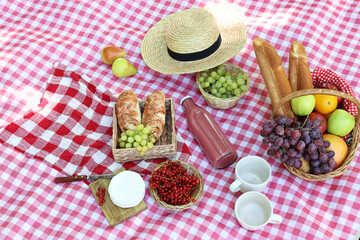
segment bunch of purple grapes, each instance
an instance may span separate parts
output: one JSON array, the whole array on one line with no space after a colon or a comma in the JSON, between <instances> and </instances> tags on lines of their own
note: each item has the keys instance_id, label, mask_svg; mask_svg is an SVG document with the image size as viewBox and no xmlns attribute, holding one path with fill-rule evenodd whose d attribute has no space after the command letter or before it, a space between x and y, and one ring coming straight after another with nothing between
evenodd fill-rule
<instances>
[{"instance_id":1,"label":"bunch of purple grapes","mask_svg":"<svg viewBox=\"0 0 360 240\"><path fill-rule=\"evenodd\" d=\"M321 129L320 131L321 120L316 120L312 121L307 119L303 122L299 121L295 122L293 118L288 118L282 115L267 121L262 124L262 128L259 134L263 137L262 142L271 146L267 151L268 156L278 159L283 163L285 163L290 167L301 168L303 164L302 158L309 161L311 173L318 175L330 172L335 168L336 163L333 157L335 154L333 150L328 151L327 149L330 145L330 142L323 139Z\"/></svg>"}]
</instances>

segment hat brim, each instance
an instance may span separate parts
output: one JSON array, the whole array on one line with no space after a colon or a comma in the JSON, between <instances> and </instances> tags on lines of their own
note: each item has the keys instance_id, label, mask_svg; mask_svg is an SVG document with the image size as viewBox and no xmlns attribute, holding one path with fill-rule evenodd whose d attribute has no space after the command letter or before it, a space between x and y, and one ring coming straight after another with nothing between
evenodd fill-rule
<instances>
[{"instance_id":1,"label":"hat brim","mask_svg":"<svg viewBox=\"0 0 360 240\"><path fill-rule=\"evenodd\" d=\"M179 13L179 11L164 18L155 24L146 34L141 44L141 51L142 57L146 64L152 69L158 72L171 75L198 72L215 67L227 61L237 55L246 43L247 37L247 32L245 27L241 20L236 18L225 24L215 13L214 15L217 22L219 31L222 39L220 47L211 55L200 60L183 62L173 59L168 53L165 33L167 24L171 19Z\"/></svg>"}]
</instances>

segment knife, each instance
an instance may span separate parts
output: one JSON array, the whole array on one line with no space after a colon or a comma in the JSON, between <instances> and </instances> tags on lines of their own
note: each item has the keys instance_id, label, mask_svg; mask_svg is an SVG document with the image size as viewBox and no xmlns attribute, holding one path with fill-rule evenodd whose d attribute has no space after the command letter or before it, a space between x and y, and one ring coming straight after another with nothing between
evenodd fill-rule
<instances>
[{"instance_id":1,"label":"knife","mask_svg":"<svg viewBox=\"0 0 360 240\"><path fill-rule=\"evenodd\" d=\"M113 178L116 174L103 174L101 175L79 175L75 176L59 177L55 178L55 183L61 183L77 181L89 180L104 179L109 179Z\"/></svg>"}]
</instances>

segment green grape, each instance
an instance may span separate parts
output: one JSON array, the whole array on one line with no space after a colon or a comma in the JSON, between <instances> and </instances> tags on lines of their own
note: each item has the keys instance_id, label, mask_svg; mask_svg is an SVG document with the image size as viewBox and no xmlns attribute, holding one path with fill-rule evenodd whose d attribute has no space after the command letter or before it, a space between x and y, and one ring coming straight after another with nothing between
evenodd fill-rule
<instances>
[{"instance_id":1,"label":"green grape","mask_svg":"<svg viewBox=\"0 0 360 240\"><path fill-rule=\"evenodd\" d=\"M202 72L201 75L201 77L206 78L208 76L207 72Z\"/></svg>"},{"instance_id":2,"label":"green grape","mask_svg":"<svg viewBox=\"0 0 360 240\"><path fill-rule=\"evenodd\" d=\"M125 147L128 148L132 148L132 144L130 143L126 143Z\"/></svg>"},{"instance_id":3,"label":"green grape","mask_svg":"<svg viewBox=\"0 0 360 240\"><path fill-rule=\"evenodd\" d=\"M126 142L121 141L119 145L121 149L122 148L125 148L126 144Z\"/></svg>"},{"instance_id":4,"label":"green grape","mask_svg":"<svg viewBox=\"0 0 360 240\"><path fill-rule=\"evenodd\" d=\"M140 152L142 149L142 145L141 147L140 145L135 148Z\"/></svg>"},{"instance_id":5,"label":"green grape","mask_svg":"<svg viewBox=\"0 0 360 240\"><path fill-rule=\"evenodd\" d=\"M238 88L238 84L234 82L231 84L231 88L234 90Z\"/></svg>"},{"instance_id":6,"label":"green grape","mask_svg":"<svg viewBox=\"0 0 360 240\"><path fill-rule=\"evenodd\" d=\"M121 137L124 136L128 137L127 136L125 132L122 132L121 135Z\"/></svg>"},{"instance_id":7,"label":"green grape","mask_svg":"<svg viewBox=\"0 0 360 240\"><path fill-rule=\"evenodd\" d=\"M129 136L131 137L128 137L127 142L132 144L133 142L134 144L134 140L135 141L133 137Z\"/></svg>"},{"instance_id":8,"label":"green grape","mask_svg":"<svg viewBox=\"0 0 360 240\"><path fill-rule=\"evenodd\" d=\"M152 142L148 142L146 146L149 148L147 149L152 149L153 147L153 143Z\"/></svg>"},{"instance_id":9,"label":"green grape","mask_svg":"<svg viewBox=\"0 0 360 240\"><path fill-rule=\"evenodd\" d=\"M156 141L156 139L152 137L150 138L150 142L154 144Z\"/></svg>"},{"instance_id":10,"label":"green grape","mask_svg":"<svg viewBox=\"0 0 360 240\"><path fill-rule=\"evenodd\" d=\"M139 124L136 128L137 131L140 132L144 129L144 125L143 124Z\"/></svg>"},{"instance_id":11,"label":"green grape","mask_svg":"<svg viewBox=\"0 0 360 240\"><path fill-rule=\"evenodd\" d=\"M229 72L225 72L225 77L228 78L226 77L231 77L231 73Z\"/></svg>"},{"instance_id":12,"label":"green grape","mask_svg":"<svg viewBox=\"0 0 360 240\"><path fill-rule=\"evenodd\" d=\"M217 70L217 74L222 75L224 74L225 70L221 69L223 68L218 68Z\"/></svg>"},{"instance_id":13,"label":"green grape","mask_svg":"<svg viewBox=\"0 0 360 240\"><path fill-rule=\"evenodd\" d=\"M226 87L227 91L229 91L231 92L233 90L230 84L228 87L227 85L227 89Z\"/></svg>"},{"instance_id":14,"label":"green grape","mask_svg":"<svg viewBox=\"0 0 360 240\"><path fill-rule=\"evenodd\" d=\"M152 128L151 126L148 126L144 128L143 131L144 134L149 134L151 132Z\"/></svg>"},{"instance_id":15,"label":"green grape","mask_svg":"<svg viewBox=\"0 0 360 240\"><path fill-rule=\"evenodd\" d=\"M210 82L206 81L204 84L205 88L209 87L210 86Z\"/></svg>"},{"instance_id":16,"label":"green grape","mask_svg":"<svg viewBox=\"0 0 360 240\"><path fill-rule=\"evenodd\" d=\"M203 82L200 83L201 88L205 89L203 88L205 88L205 83Z\"/></svg>"},{"instance_id":17,"label":"green grape","mask_svg":"<svg viewBox=\"0 0 360 240\"><path fill-rule=\"evenodd\" d=\"M223 94L222 93L221 98L227 98L229 97L225 94Z\"/></svg>"},{"instance_id":18,"label":"green grape","mask_svg":"<svg viewBox=\"0 0 360 240\"><path fill-rule=\"evenodd\" d=\"M222 85L225 89L228 85L226 82L222 84Z\"/></svg>"},{"instance_id":19,"label":"green grape","mask_svg":"<svg viewBox=\"0 0 360 240\"><path fill-rule=\"evenodd\" d=\"M217 93L217 89L216 88L212 88L211 90L211 94L213 94L213 95Z\"/></svg>"},{"instance_id":20,"label":"green grape","mask_svg":"<svg viewBox=\"0 0 360 240\"><path fill-rule=\"evenodd\" d=\"M218 75L215 77L216 82L218 80L220 80L218 79L222 76Z\"/></svg>"},{"instance_id":21,"label":"green grape","mask_svg":"<svg viewBox=\"0 0 360 240\"><path fill-rule=\"evenodd\" d=\"M222 76L222 77L219 78L219 82L222 84L226 82L226 78Z\"/></svg>"},{"instance_id":22,"label":"green grape","mask_svg":"<svg viewBox=\"0 0 360 240\"><path fill-rule=\"evenodd\" d=\"M212 71L210 75L211 75L211 77L215 78L217 76L217 72L213 71Z\"/></svg>"},{"instance_id":23,"label":"green grape","mask_svg":"<svg viewBox=\"0 0 360 240\"><path fill-rule=\"evenodd\" d=\"M227 90L223 87L222 86L219 90L220 93L224 94L226 91Z\"/></svg>"},{"instance_id":24,"label":"green grape","mask_svg":"<svg viewBox=\"0 0 360 240\"><path fill-rule=\"evenodd\" d=\"M127 130L126 132L127 136L132 136L130 137L134 136L135 132L132 130Z\"/></svg>"},{"instance_id":25,"label":"green grape","mask_svg":"<svg viewBox=\"0 0 360 240\"><path fill-rule=\"evenodd\" d=\"M241 85L240 87L241 91L245 92L246 90L247 92L247 86L245 85Z\"/></svg>"},{"instance_id":26,"label":"green grape","mask_svg":"<svg viewBox=\"0 0 360 240\"><path fill-rule=\"evenodd\" d=\"M216 88L221 88L222 87L222 83L218 81L218 82L215 83Z\"/></svg>"},{"instance_id":27,"label":"green grape","mask_svg":"<svg viewBox=\"0 0 360 240\"><path fill-rule=\"evenodd\" d=\"M138 148L136 147L140 146L140 143L138 142L134 142L133 145L133 147Z\"/></svg>"},{"instance_id":28,"label":"green grape","mask_svg":"<svg viewBox=\"0 0 360 240\"><path fill-rule=\"evenodd\" d=\"M226 83L229 85L230 85L234 82L230 79L227 79Z\"/></svg>"},{"instance_id":29,"label":"green grape","mask_svg":"<svg viewBox=\"0 0 360 240\"><path fill-rule=\"evenodd\" d=\"M200 82L204 82L205 78L203 77L199 77L199 79L198 79Z\"/></svg>"},{"instance_id":30,"label":"green grape","mask_svg":"<svg viewBox=\"0 0 360 240\"><path fill-rule=\"evenodd\" d=\"M245 84L245 80L243 79L238 79L237 82L238 85L240 86Z\"/></svg>"},{"instance_id":31,"label":"green grape","mask_svg":"<svg viewBox=\"0 0 360 240\"><path fill-rule=\"evenodd\" d=\"M142 134L144 135L141 135L142 140L147 140L148 139L148 135L146 134Z\"/></svg>"},{"instance_id":32,"label":"green grape","mask_svg":"<svg viewBox=\"0 0 360 240\"><path fill-rule=\"evenodd\" d=\"M121 141L125 141L124 142L127 140L127 137L128 136L125 135L121 136Z\"/></svg>"},{"instance_id":33,"label":"green grape","mask_svg":"<svg viewBox=\"0 0 360 240\"><path fill-rule=\"evenodd\" d=\"M216 92L215 95L215 97L220 98L221 98L222 94L220 92Z\"/></svg>"},{"instance_id":34,"label":"green grape","mask_svg":"<svg viewBox=\"0 0 360 240\"><path fill-rule=\"evenodd\" d=\"M215 81L215 78L210 78L210 81L208 77L209 82L212 84L215 83L216 79Z\"/></svg>"},{"instance_id":35,"label":"green grape","mask_svg":"<svg viewBox=\"0 0 360 240\"><path fill-rule=\"evenodd\" d=\"M235 80L242 79L243 78L243 74L241 73L237 73L235 77L237 79Z\"/></svg>"},{"instance_id":36,"label":"green grape","mask_svg":"<svg viewBox=\"0 0 360 240\"><path fill-rule=\"evenodd\" d=\"M218 71L220 69L224 71L225 73L226 69L224 65L219 65L218 67Z\"/></svg>"},{"instance_id":37,"label":"green grape","mask_svg":"<svg viewBox=\"0 0 360 240\"><path fill-rule=\"evenodd\" d=\"M139 150L139 155L144 156L146 152L140 151Z\"/></svg>"},{"instance_id":38,"label":"green grape","mask_svg":"<svg viewBox=\"0 0 360 240\"><path fill-rule=\"evenodd\" d=\"M147 143L147 141L145 140L141 140L140 144L141 146L145 146Z\"/></svg>"},{"instance_id":39,"label":"green grape","mask_svg":"<svg viewBox=\"0 0 360 240\"><path fill-rule=\"evenodd\" d=\"M141 151L145 152L149 149L148 148L145 144L143 147L142 145L142 150Z\"/></svg>"},{"instance_id":40,"label":"green grape","mask_svg":"<svg viewBox=\"0 0 360 240\"><path fill-rule=\"evenodd\" d=\"M234 90L233 93L233 94L237 96L238 95L240 95L242 91L240 90L242 89L238 88Z\"/></svg>"},{"instance_id":41,"label":"green grape","mask_svg":"<svg viewBox=\"0 0 360 240\"><path fill-rule=\"evenodd\" d=\"M136 142L140 142L142 139L143 138L139 135L135 135L134 138L134 139Z\"/></svg>"}]
</instances>

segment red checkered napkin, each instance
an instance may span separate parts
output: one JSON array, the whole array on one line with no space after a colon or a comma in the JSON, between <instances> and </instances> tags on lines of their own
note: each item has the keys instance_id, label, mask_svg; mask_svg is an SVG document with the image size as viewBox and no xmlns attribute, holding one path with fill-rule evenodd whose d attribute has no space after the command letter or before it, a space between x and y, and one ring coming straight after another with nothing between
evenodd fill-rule
<instances>
[{"instance_id":1,"label":"red checkered napkin","mask_svg":"<svg viewBox=\"0 0 360 240\"><path fill-rule=\"evenodd\" d=\"M112 139L112 127L113 105L117 97L81 72L73 70L61 64L55 64L47 84L46 90L36 111L31 111L22 118L0 130L0 142L13 147L22 152L32 157L45 161L56 169L70 175L78 174L98 174L112 172L122 166L113 159L111 143ZM155 159L155 160L131 162L122 165L126 168L141 173L149 174L156 165L167 159ZM181 159L187 160L190 153L180 136L177 136L178 144L178 150L181 150Z\"/></svg>"},{"instance_id":2,"label":"red checkered napkin","mask_svg":"<svg viewBox=\"0 0 360 240\"><path fill-rule=\"evenodd\" d=\"M314 85L315 88L319 87L321 84L330 82L331 83L335 85L339 90L348 94L356 98L355 94L351 88L344 79L339 76L334 72L329 69L317 68L311 73ZM342 104L342 108L347 111L352 115L356 117L358 113L358 110L354 103L351 102L345 99L343 99Z\"/></svg>"}]
</instances>

